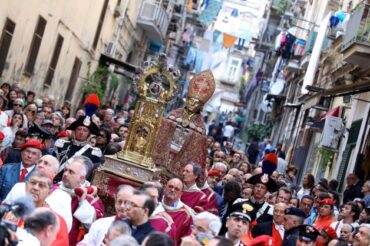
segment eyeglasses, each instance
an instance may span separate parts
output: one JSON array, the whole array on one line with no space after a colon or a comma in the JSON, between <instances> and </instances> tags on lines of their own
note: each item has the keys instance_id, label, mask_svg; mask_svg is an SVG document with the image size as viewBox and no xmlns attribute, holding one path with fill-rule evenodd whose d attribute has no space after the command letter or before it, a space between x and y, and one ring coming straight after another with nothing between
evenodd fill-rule
<instances>
[{"instance_id":1,"label":"eyeglasses","mask_svg":"<svg viewBox=\"0 0 370 246\"><path fill-rule=\"evenodd\" d=\"M23 107L23 105L21 104L13 104L13 107L18 106L19 107Z\"/></svg>"},{"instance_id":2,"label":"eyeglasses","mask_svg":"<svg viewBox=\"0 0 370 246\"><path fill-rule=\"evenodd\" d=\"M46 183L45 182L41 182L34 180L30 179L32 180L29 180L28 182L31 186L35 186L37 185L42 189L48 188L50 186Z\"/></svg>"},{"instance_id":3,"label":"eyeglasses","mask_svg":"<svg viewBox=\"0 0 370 246\"><path fill-rule=\"evenodd\" d=\"M143 208L143 209L145 208L138 205L131 201L126 200L126 201L123 202L124 206L128 209L135 208Z\"/></svg>"},{"instance_id":4,"label":"eyeglasses","mask_svg":"<svg viewBox=\"0 0 370 246\"><path fill-rule=\"evenodd\" d=\"M33 113L35 113L37 111L29 109L26 111Z\"/></svg>"}]
</instances>

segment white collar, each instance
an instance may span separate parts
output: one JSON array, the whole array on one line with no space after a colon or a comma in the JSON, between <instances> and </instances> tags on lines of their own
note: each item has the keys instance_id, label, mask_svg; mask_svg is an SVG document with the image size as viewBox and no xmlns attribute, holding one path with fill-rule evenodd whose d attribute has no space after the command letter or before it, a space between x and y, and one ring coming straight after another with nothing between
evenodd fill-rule
<instances>
[{"instance_id":1,"label":"white collar","mask_svg":"<svg viewBox=\"0 0 370 246\"><path fill-rule=\"evenodd\" d=\"M185 184L184 187L184 191L196 190L200 190L197 186L197 185L195 182L194 184L189 187L188 188Z\"/></svg>"},{"instance_id":2,"label":"white collar","mask_svg":"<svg viewBox=\"0 0 370 246\"><path fill-rule=\"evenodd\" d=\"M20 171L24 170L22 169L27 169L28 173L30 173L35 167L35 165L30 166L32 167L25 168L22 162L21 161L21 166Z\"/></svg>"},{"instance_id":3,"label":"white collar","mask_svg":"<svg viewBox=\"0 0 370 246\"><path fill-rule=\"evenodd\" d=\"M157 207L156 207L152 214L155 215L162 212L165 212L165 210L161 202L160 201Z\"/></svg>"}]
</instances>

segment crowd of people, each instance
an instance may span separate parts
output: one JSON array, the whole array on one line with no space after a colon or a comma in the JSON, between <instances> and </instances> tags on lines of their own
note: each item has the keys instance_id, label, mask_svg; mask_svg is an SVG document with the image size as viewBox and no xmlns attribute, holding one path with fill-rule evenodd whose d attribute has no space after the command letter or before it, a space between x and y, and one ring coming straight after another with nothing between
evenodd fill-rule
<instances>
[{"instance_id":1,"label":"crowd of people","mask_svg":"<svg viewBox=\"0 0 370 246\"><path fill-rule=\"evenodd\" d=\"M206 171L196 163L190 163L184 166L180 177L172 178L166 181L155 178L137 187L122 184L114 192L114 211L108 213L98 195L98 188L91 184L95 170L104 163L104 155L114 154L123 149L134 110L117 110L111 105L101 105L95 94L85 99L85 105L73 116L68 103L57 109L53 97L37 98L36 93L23 91L17 83L11 85L4 83L0 88L0 139L1 143L0 194L4 213L0 227L0 245L77 245L81 246L102 245L164 245L192 246L241 245L345 245L370 246L370 181L362 181L353 172L346 177L346 186L343 193L339 194L337 180L316 179L310 174L305 174L300 185L296 182L297 168L287 164L281 145L273 146L268 139L261 143L256 140L244 151L232 142L235 132L232 121L210 128L207 143L208 153ZM25 216L17 216L14 205L26 197L35 209Z\"/></svg>"}]
</instances>

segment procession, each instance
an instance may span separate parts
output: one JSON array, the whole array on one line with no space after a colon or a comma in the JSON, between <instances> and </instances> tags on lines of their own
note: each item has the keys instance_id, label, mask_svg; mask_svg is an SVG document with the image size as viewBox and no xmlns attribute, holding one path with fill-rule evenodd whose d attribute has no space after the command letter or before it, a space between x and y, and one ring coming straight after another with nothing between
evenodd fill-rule
<instances>
[{"instance_id":1,"label":"procession","mask_svg":"<svg viewBox=\"0 0 370 246\"><path fill-rule=\"evenodd\" d=\"M370 62L370 44L368 40L370 24L370 4L366 1L217 0L201 1L146 0L134 1L106 0L71 2L31 0L29 6L20 0L0 0L0 167L0 245L9 246L255 246L370 246Z\"/></svg>"}]
</instances>

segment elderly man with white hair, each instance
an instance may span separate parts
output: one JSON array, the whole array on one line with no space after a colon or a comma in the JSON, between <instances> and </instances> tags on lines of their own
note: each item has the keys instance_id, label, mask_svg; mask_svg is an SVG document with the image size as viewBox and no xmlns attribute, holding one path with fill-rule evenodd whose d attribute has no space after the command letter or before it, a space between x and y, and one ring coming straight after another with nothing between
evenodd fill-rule
<instances>
[{"instance_id":1,"label":"elderly man with white hair","mask_svg":"<svg viewBox=\"0 0 370 246\"><path fill-rule=\"evenodd\" d=\"M197 241L200 240L206 240L206 239L210 240L218 235L222 225L219 217L211 213L206 211L207 212L202 212L194 216L193 217L192 233L188 236L183 238L182 239L181 245L202 245Z\"/></svg>"},{"instance_id":2,"label":"elderly man with white hair","mask_svg":"<svg viewBox=\"0 0 370 246\"><path fill-rule=\"evenodd\" d=\"M370 224L361 224L359 228L357 233L355 234L353 244L351 245L356 246L369 246L370 244Z\"/></svg>"},{"instance_id":3,"label":"elderly man with white hair","mask_svg":"<svg viewBox=\"0 0 370 246\"><path fill-rule=\"evenodd\" d=\"M46 198L46 202L53 211L57 213L65 219L69 231L72 226L72 212L70 206L65 206L65 204L71 204L71 197L64 191L60 189L56 189ZM60 164L58 160L54 156L50 155L43 155L40 159L36 161L35 170L44 173L52 180L57 173ZM20 182L15 184L3 202L7 204L11 204L18 199L26 195L26 183Z\"/></svg>"}]
</instances>

